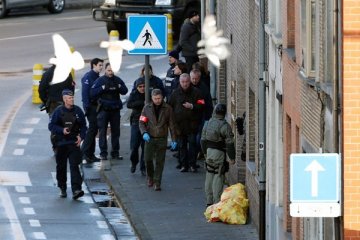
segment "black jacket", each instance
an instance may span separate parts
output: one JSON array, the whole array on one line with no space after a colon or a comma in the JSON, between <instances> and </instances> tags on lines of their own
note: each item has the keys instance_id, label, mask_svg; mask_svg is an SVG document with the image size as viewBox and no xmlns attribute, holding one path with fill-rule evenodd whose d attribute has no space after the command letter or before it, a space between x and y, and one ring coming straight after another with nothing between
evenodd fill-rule
<instances>
[{"instance_id":1,"label":"black jacket","mask_svg":"<svg viewBox=\"0 0 360 240\"><path fill-rule=\"evenodd\" d=\"M185 20L181 28L180 34L179 43L182 49L182 56L186 57L190 57L197 56L197 51L198 49L197 44L200 39L201 41L201 34L200 29L198 25L194 24L188 19L186 20Z\"/></svg>"},{"instance_id":2,"label":"black jacket","mask_svg":"<svg viewBox=\"0 0 360 240\"><path fill-rule=\"evenodd\" d=\"M197 85L191 85L194 87L198 89L201 93L204 98L205 102L203 114L203 118L202 120L206 121L210 119L212 117L213 109L212 99L211 96L210 91L209 89L205 83L200 81Z\"/></svg>"},{"instance_id":3,"label":"black jacket","mask_svg":"<svg viewBox=\"0 0 360 240\"><path fill-rule=\"evenodd\" d=\"M52 65L43 75L39 84L39 88L38 90L40 99L41 99L43 103L47 103L48 99L49 101L58 102L62 102L62 91L65 89L69 89L73 91L74 92L74 85L73 79L71 74L69 74L68 78L64 81L53 85L49 84L51 83L56 65Z\"/></svg>"},{"instance_id":4,"label":"black jacket","mask_svg":"<svg viewBox=\"0 0 360 240\"><path fill-rule=\"evenodd\" d=\"M187 135L191 133L196 133L199 125L202 118L202 113L205 103L205 102L201 93L199 90L190 85L190 86L185 92L180 86L176 89L172 93L169 100L169 104L173 109L178 132L178 134L183 135ZM189 103L193 104L193 109L188 109L182 105L186 102L190 102Z\"/></svg>"},{"instance_id":5,"label":"black jacket","mask_svg":"<svg viewBox=\"0 0 360 240\"><path fill-rule=\"evenodd\" d=\"M132 109L132 112L130 116L130 121L131 125L138 124L141 113L142 110L145 104L145 93L141 93L137 90L133 90L135 91L132 91L128 99L127 104L127 108Z\"/></svg>"}]
</instances>

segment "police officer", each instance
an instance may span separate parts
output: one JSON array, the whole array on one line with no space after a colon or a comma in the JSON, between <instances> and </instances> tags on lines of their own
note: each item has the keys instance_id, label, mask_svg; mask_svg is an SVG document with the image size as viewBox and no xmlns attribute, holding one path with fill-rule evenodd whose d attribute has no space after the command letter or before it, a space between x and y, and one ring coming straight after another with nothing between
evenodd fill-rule
<instances>
[{"instance_id":1,"label":"police officer","mask_svg":"<svg viewBox=\"0 0 360 240\"><path fill-rule=\"evenodd\" d=\"M229 163L234 164L235 162L235 156L234 135L230 125L225 121L226 109L226 104L217 104L214 109L213 117L207 122L205 124L202 131L201 146L206 156L206 159L205 163L206 169L205 192L208 206L216 203L220 201L221 194L222 194L225 177L225 172L227 172L229 167ZM225 152L231 160L226 159Z\"/></svg>"},{"instance_id":2,"label":"police officer","mask_svg":"<svg viewBox=\"0 0 360 240\"><path fill-rule=\"evenodd\" d=\"M175 50L172 51L168 53L168 59L170 67L167 71L167 72L166 76L164 80L165 96L167 100L168 100L173 90L173 83L172 83L175 78L174 70L177 62L179 59L179 53Z\"/></svg>"},{"instance_id":3,"label":"police officer","mask_svg":"<svg viewBox=\"0 0 360 240\"><path fill-rule=\"evenodd\" d=\"M87 130L85 117L83 112L80 107L74 105L74 98L73 91L66 89L62 91L64 105L57 107L50 118L48 128L55 136L55 143L57 148L56 157L56 177L58 186L60 189L60 197L64 198L67 197L66 189L67 185L67 162L68 160L70 165L71 185L73 195L73 199L75 200L84 195L81 187L83 180L79 168L82 158L82 153L80 149L81 140L85 138L86 130Z\"/></svg>"},{"instance_id":4,"label":"police officer","mask_svg":"<svg viewBox=\"0 0 360 240\"><path fill-rule=\"evenodd\" d=\"M53 112L58 106L63 104L62 93L63 89L68 89L74 91L75 82L74 82L71 74L70 73L65 81L55 84L51 84L55 69L57 65L53 65L47 69L43 75L39 84L39 88L38 90L40 99L45 105L46 112L51 116ZM54 135L50 135L50 138L52 145L53 150L56 154L56 149L54 141Z\"/></svg>"},{"instance_id":5,"label":"police officer","mask_svg":"<svg viewBox=\"0 0 360 240\"><path fill-rule=\"evenodd\" d=\"M57 65L52 65L49 69L48 68L42 76L39 86L38 93L39 91L39 96L42 101L46 106L46 110L49 115L50 116L55 109L60 105L61 105L63 100L62 97L62 92L64 89L68 89L74 91L74 88L75 84L73 80L72 76L70 73L69 75L65 81L55 84L51 84L54 73L56 66Z\"/></svg>"},{"instance_id":6,"label":"police officer","mask_svg":"<svg viewBox=\"0 0 360 240\"><path fill-rule=\"evenodd\" d=\"M91 89L90 93L90 97L97 99L98 102L97 121L99 129L99 137L100 157L102 161L102 168L105 170L110 170L110 165L108 161L106 161L108 157L107 140L107 133L108 125L110 122L111 132L111 142L112 148L111 155L113 159L121 159L119 152L120 147L119 143L120 131L120 111L123 106L122 102L120 98L120 94L125 95L128 91L128 89L123 81L119 77L115 76L110 64L108 62L105 66L105 75L97 79Z\"/></svg>"},{"instance_id":7,"label":"police officer","mask_svg":"<svg viewBox=\"0 0 360 240\"><path fill-rule=\"evenodd\" d=\"M148 179L148 187L154 186L154 191L161 191L161 186L162 174L164 166L167 142L168 130L169 128L172 138L171 148L176 148L175 124L173 112L171 106L164 102L162 92L160 89L154 89L151 94L152 102L144 106L139 121L139 125L142 136L145 142L145 160ZM155 163L155 170L154 167L154 161Z\"/></svg>"},{"instance_id":8,"label":"police officer","mask_svg":"<svg viewBox=\"0 0 360 240\"><path fill-rule=\"evenodd\" d=\"M97 107L97 102L93 99L90 98L90 90L96 79L99 78L99 75L103 68L103 59L95 58L90 61L91 70L85 74L81 80L82 86L82 97L83 107L86 116L88 120L89 126L87 131L86 136L82 145L82 149L84 158L88 163L90 163L101 160L95 156L96 136L98 132L97 119L97 115L96 111Z\"/></svg>"}]
</instances>

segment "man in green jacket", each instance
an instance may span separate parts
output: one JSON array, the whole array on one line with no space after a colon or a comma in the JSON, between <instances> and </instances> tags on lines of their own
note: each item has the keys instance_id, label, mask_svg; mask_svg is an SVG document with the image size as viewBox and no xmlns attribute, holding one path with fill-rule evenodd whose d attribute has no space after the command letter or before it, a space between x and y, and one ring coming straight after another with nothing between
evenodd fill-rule
<instances>
[{"instance_id":1,"label":"man in green jacket","mask_svg":"<svg viewBox=\"0 0 360 240\"><path fill-rule=\"evenodd\" d=\"M214 109L213 117L209 121L205 123L202 131L201 142L201 146L206 158L206 170L205 191L208 206L219 202L223 189L225 174L228 170L228 163L235 164L235 155L234 136L230 124L225 120L226 110L226 104L217 104ZM230 160L226 159L225 153L227 153Z\"/></svg>"},{"instance_id":2,"label":"man in green jacket","mask_svg":"<svg viewBox=\"0 0 360 240\"><path fill-rule=\"evenodd\" d=\"M164 166L167 143L168 130L169 128L172 138L171 148L176 149L175 124L173 111L170 105L169 105L163 101L163 92L159 89L153 89L151 94L152 102L144 106L139 121L139 127L145 143L144 160L145 160L148 182L148 186L150 187L154 186L155 191L161 191L161 187L162 174ZM154 168L154 161L155 163L155 171Z\"/></svg>"}]
</instances>

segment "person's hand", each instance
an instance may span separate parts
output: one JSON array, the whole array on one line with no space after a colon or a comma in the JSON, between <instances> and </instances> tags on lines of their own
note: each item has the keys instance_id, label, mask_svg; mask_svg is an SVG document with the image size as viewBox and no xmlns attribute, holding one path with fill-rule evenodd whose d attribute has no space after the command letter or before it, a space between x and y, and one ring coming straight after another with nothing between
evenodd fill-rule
<instances>
[{"instance_id":1,"label":"person's hand","mask_svg":"<svg viewBox=\"0 0 360 240\"><path fill-rule=\"evenodd\" d=\"M227 161L232 165L236 164L235 163L235 159L231 159Z\"/></svg>"},{"instance_id":2,"label":"person's hand","mask_svg":"<svg viewBox=\"0 0 360 240\"><path fill-rule=\"evenodd\" d=\"M144 133L143 136L143 140L147 142L149 142L150 141L150 137L148 133Z\"/></svg>"},{"instance_id":3,"label":"person's hand","mask_svg":"<svg viewBox=\"0 0 360 240\"><path fill-rule=\"evenodd\" d=\"M189 103L190 102L186 102L182 104L184 108L185 106L185 108L192 109L193 108L193 104Z\"/></svg>"},{"instance_id":4,"label":"person's hand","mask_svg":"<svg viewBox=\"0 0 360 240\"><path fill-rule=\"evenodd\" d=\"M80 136L77 136L77 139L75 143L77 147L81 147L80 146L82 140Z\"/></svg>"},{"instance_id":5,"label":"person's hand","mask_svg":"<svg viewBox=\"0 0 360 240\"><path fill-rule=\"evenodd\" d=\"M63 134L66 135L70 134L70 132L69 127L68 129L67 127L63 129Z\"/></svg>"},{"instance_id":6,"label":"person's hand","mask_svg":"<svg viewBox=\"0 0 360 240\"><path fill-rule=\"evenodd\" d=\"M171 143L171 150L175 150L177 146L177 142L173 141Z\"/></svg>"}]
</instances>

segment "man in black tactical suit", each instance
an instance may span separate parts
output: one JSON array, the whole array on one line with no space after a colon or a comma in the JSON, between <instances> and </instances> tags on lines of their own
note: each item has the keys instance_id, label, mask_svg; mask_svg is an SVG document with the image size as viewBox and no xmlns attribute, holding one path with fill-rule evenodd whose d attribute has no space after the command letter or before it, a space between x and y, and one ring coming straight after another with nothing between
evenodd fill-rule
<instances>
[{"instance_id":1,"label":"man in black tactical suit","mask_svg":"<svg viewBox=\"0 0 360 240\"><path fill-rule=\"evenodd\" d=\"M80 145L85 136L87 128L86 125L86 120L83 112L80 107L74 105L74 98L73 91L66 89L62 91L64 104L56 108L50 118L48 128L55 137L55 146L57 147L56 158L56 177L58 186L60 189L60 197L64 198L67 197L66 189L67 187L67 162L69 159L71 180L71 186L73 194L73 199L75 200L84 195L84 193L81 186L83 181L82 177L80 173L79 166L82 160L82 153L80 147Z\"/></svg>"}]
</instances>

